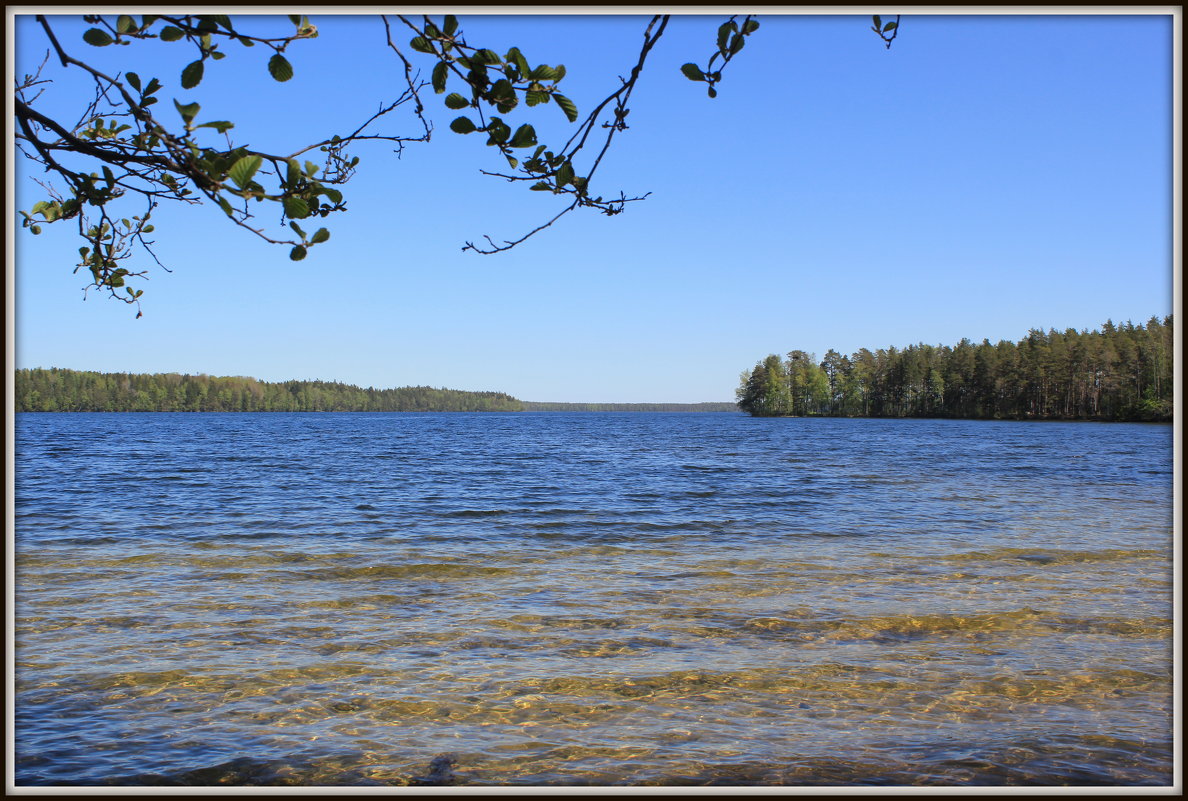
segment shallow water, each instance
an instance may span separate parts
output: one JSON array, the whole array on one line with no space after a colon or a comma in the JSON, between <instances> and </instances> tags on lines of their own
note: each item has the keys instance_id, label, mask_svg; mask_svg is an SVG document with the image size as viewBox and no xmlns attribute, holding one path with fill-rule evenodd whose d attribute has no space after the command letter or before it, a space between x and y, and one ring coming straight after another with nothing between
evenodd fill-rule
<instances>
[{"instance_id":1,"label":"shallow water","mask_svg":"<svg viewBox=\"0 0 1188 801\"><path fill-rule=\"evenodd\" d=\"M1172 431L1170 426L966 421L759 419L730 414L20 414L16 426L16 775L18 784L465 784L1158 785L1172 782Z\"/></svg>"}]
</instances>

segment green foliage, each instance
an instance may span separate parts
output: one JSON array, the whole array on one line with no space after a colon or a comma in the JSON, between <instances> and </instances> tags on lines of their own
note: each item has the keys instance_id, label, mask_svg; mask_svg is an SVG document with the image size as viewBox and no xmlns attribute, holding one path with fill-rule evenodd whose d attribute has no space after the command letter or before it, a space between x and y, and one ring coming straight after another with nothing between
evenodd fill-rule
<instances>
[{"instance_id":1,"label":"green foliage","mask_svg":"<svg viewBox=\"0 0 1188 801\"><path fill-rule=\"evenodd\" d=\"M756 416L809 415L884 417L944 417L990 419L1038 419L1168 421L1172 417L1174 397L1173 319L1152 317L1145 326L1107 322L1100 331L1031 331L1023 341L973 344L966 339L954 346L915 345L900 349L861 350L847 358L831 350L819 366L812 355L793 350L784 362L774 354L742 374L736 396L739 408Z\"/></svg>"},{"instance_id":2,"label":"green foliage","mask_svg":"<svg viewBox=\"0 0 1188 801\"><path fill-rule=\"evenodd\" d=\"M183 89L190 89L195 87L201 82L204 72L204 62L200 59L189 64L183 71L181 75L181 85Z\"/></svg>"},{"instance_id":3,"label":"green foliage","mask_svg":"<svg viewBox=\"0 0 1188 801\"><path fill-rule=\"evenodd\" d=\"M274 239L255 226L246 200L280 202L288 216L324 215L342 209L342 193L328 184L347 181L359 159L345 155L346 140L334 136L297 152L319 149L325 163L296 166L290 158L208 141L210 134L227 135L235 123L225 120L201 120L202 104L172 99L177 118L156 117L157 93L165 87L161 79L129 70L114 79L74 56L53 33L48 17L36 17L63 66L94 81L97 98L79 123L73 126L53 120L32 107L47 82L28 75L16 90L17 145L64 186L48 186L50 197L21 212L24 227L40 234L41 224L73 219L86 243L76 270L87 269L95 287L107 291L111 297L138 305L143 291L126 286L127 280L146 274L120 266L139 248L151 254L152 212L164 199L191 203L203 198L214 203L234 222L270 242L284 243L303 252L316 242ZM98 47L151 40L194 47L197 56L181 71L177 84L183 91L197 88L205 77L208 60L221 61L220 38L249 46L261 43L273 51L267 68L276 80L290 80L294 71L282 53L293 41L317 37L317 29L304 17L295 17L296 33L268 39L240 34L226 15L119 15L112 19L88 14L84 43ZM90 159L97 170L88 174L58 160L62 151ZM115 212L114 205L138 198L146 205L139 214ZM267 172L274 184L268 189L261 182ZM326 178L314 178L320 169Z\"/></svg>"},{"instance_id":4,"label":"green foliage","mask_svg":"<svg viewBox=\"0 0 1188 801\"><path fill-rule=\"evenodd\" d=\"M872 20L873 24L871 29L884 41L888 50L897 35L900 21L900 15L895 16L897 20L884 23L880 15L873 15Z\"/></svg>"},{"instance_id":5,"label":"green foliage","mask_svg":"<svg viewBox=\"0 0 1188 801\"><path fill-rule=\"evenodd\" d=\"M413 58L423 59L431 88L450 113L469 109L447 125L456 134L486 133L484 141L514 171L486 173L565 198L570 205L520 238L498 244L487 235L485 248L468 241L463 249L486 254L509 250L577 208L592 208L611 217L648 195L608 197L591 192L595 174L615 136L628 130L629 99L651 51L667 29L668 15L653 15L646 23L638 60L584 116L576 103L559 90L567 72L563 64L533 63L518 46L499 51L468 43L455 15L383 18L388 45L404 69L400 95L346 135L330 135L284 155L235 145L229 137L235 126L230 120L204 120L198 99L171 97L178 116L156 114L161 95L172 95L161 78L125 69L111 77L76 56L77 45L55 35L50 16L35 17L66 74L91 82L96 99L75 125L52 119L33 107L51 80L33 74L16 83L15 104L17 148L49 173L48 197L22 213L22 225L37 235L45 225L72 219L86 244L75 270L86 269L97 289L139 307L140 292L127 292L126 281L146 275L119 265L142 251L155 260L148 221L159 202L213 202L235 224L270 243L287 246L294 261L329 239L329 233L309 239L293 221L346 210L340 186L348 182L360 161L347 149L365 140L387 142L400 152L407 143L428 141L432 130ZM198 90L227 42L262 51L255 64L238 68L265 69L279 83L295 78L289 47L319 35L307 16L288 15L292 28L267 37L242 33L230 17L222 14L168 15L86 15L82 42L89 47L140 45L183 48L191 54L175 83L182 91ZM704 69L690 62L679 68L689 79L705 83L712 98L725 66L760 26L751 16L735 17L718 26L716 47ZM379 130L380 120L400 107L409 107L422 133L408 136ZM561 146L540 141L560 119L577 127L563 134ZM93 172L78 170L60 159L63 153L93 165ZM876 32L887 42L899 29L876 19ZM256 220L280 217L282 234L274 234ZM113 209L137 201L145 205L138 215ZM392 33L392 25L403 26L407 40ZM269 217L270 204L278 204L283 214ZM539 114L531 123L510 115Z\"/></svg>"},{"instance_id":6,"label":"green foliage","mask_svg":"<svg viewBox=\"0 0 1188 801\"><path fill-rule=\"evenodd\" d=\"M282 54L278 53L271 57L268 63L268 70L270 75L278 82L285 82L289 80L293 77L294 73L293 69L289 61Z\"/></svg>"},{"instance_id":7,"label":"green foliage","mask_svg":"<svg viewBox=\"0 0 1188 801\"><path fill-rule=\"evenodd\" d=\"M410 387L376 390L333 382L307 381L265 382L243 377L218 377L203 375L102 373L51 368L16 370L14 383L15 409L20 412L61 411L94 412L237 412L276 411L299 412L329 411L370 412L452 411L520 411L524 404L507 394L494 392L472 392L424 387Z\"/></svg>"},{"instance_id":8,"label":"green foliage","mask_svg":"<svg viewBox=\"0 0 1188 801\"><path fill-rule=\"evenodd\" d=\"M257 155L245 155L237 160L228 172L228 176L235 184L241 188L246 188L253 177L263 162L262 157Z\"/></svg>"},{"instance_id":9,"label":"green foliage","mask_svg":"<svg viewBox=\"0 0 1188 801\"><path fill-rule=\"evenodd\" d=\"M103 30L95 28L91 28L84 33L82 38L86 42L94 46L106 46L112 44L114 40Z\"/></svg>"},{"instance_id":10,"label":"green foliage","mask_svg":"<svg viewBox=\"0 0 1188 801\"><path fill-rule=\"evenodd\" d=\"M707 93L710 98L715 98L718 93L716 85L722 78L721 72L733 57L739 53L745 45L746 37L758 30L760 23L748 15L743 20L741 27L735 16L719 26L716 41L716 50L711 55L704 69L693 63L687 63L681 66L680 70L689 80L707 83ZM715 68L715 63L721 58L721 65Z\"/></svg>"}]
</instances>

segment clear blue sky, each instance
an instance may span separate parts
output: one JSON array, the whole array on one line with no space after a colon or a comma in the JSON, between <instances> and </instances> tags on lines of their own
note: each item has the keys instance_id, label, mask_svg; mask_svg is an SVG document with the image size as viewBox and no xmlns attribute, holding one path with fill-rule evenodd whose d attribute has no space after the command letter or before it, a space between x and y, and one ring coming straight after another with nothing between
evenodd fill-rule
<instances>
[{"instance_id":1,"label":"clear blue sky","mask_svg":"<svg viewBox=\"0 0 1188 801\"><path fill-rule=\"evenodd\" d=\"M869 29L869 16L768 16L727 71L715 101L677 71L682 62L707 60L722 16L677 16L652 55L631 102L630 129L614 144L593 185L600 194L653 193L618 217L576 212L510 252L489 257L460 252L465 240L515 238L558 211L562 200L478 174L502 163L479 135L457 136L445 127L454 115L428 92L437 129L430 144L411 146L399 160L384 146L360 147L360 174L343 189L350 212L325 220L333 236L300 263L232 225L213 206L159 211L155 250L172 273L153 267L139 321L132 308L93 293L83 302L83 276L71 274L81 242L62 224L15 233L16 366L335 380L366 386L427 385L502 392L537 401L687 402L732 400L740 372L771 352L837 350L1022 338L1030 328L1095 328L1107 319L1140 321L1172 313L1172 16L907 16L889 52ZM182 92L176 76L193 55L179 43L96 49L80 41L81 23L60 25L60 37L78 56L163 79L162 97L202 102L202 119L233 119L235 142L275 152L348 129L400 90L400 70L374 17L313 16L321 36L289 48L296 77L282 85L267 76L264 51L229 44L197 90ZM532 63L565 64L563 90L583 111L615 88L635 60L646 17L462 17L467 40L500 50L517 44ZM40 64L48 45L29 17L16 19L16 70L19 75ZM558 141L566 124L553 106L510 114ZM69 108L70 78L51 60L42 108ZM42 196L23 158L15 182L18 208L27 209ZM266 29L290 30L280 16L255 20Z\"/></svg>"}]
</instances>

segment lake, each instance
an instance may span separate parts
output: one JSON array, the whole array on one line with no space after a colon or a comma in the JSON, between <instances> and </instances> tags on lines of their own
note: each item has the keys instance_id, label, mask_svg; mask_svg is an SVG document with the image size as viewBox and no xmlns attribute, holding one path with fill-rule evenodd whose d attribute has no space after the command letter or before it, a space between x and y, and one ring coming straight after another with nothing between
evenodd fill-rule
<instances>
[{"instance_id":1,"label":"lake","mask_svg":"<svg viewBox=\"0 0 1188 801\"><path fill-rule=\"evenodd\" d=\"M18 785L1166 785L1172 783L1173 429L1167 425L922 420L764 419L729 413L177 414L17 414L15 448L15 774Z\"/></svg>"}]
</instances>

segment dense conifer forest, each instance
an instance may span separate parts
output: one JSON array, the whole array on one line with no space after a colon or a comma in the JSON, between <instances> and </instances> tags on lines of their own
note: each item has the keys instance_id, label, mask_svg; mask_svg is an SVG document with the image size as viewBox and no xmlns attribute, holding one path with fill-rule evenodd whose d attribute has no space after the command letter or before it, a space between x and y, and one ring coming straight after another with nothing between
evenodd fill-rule
<instances>
[{"instance_id":1,"label":"dense conifer forest","mask_svg":"<svg viewBox=\"0 0 1188 801\"><path fill-rule=\"evenodd\" d=\"M1021 341L973 344L966 338L953 347L918 344L899 349L860 350L848 357L831 349L818 364L814 356L797 350L782 358L773 354L743 373L736 395L740 409L756 416L938 417L986 419L1047 419L1121 421L1169 421L1172 417L1174 382L1173 319L1152 317L1146 325L1104 323L1100 331L1032 330Z\"/></svg>"},{"instance_id":2,"label":"dense conifer forest","mask_svg":"<svg viewBox=\"0 0 1188 801\"><path fill-rule=\"evenodd\" d=\"M306 381L265 382L245 377L217 377L205 375L104 373L53 368L16 370L15 379L15 411L205 411L228 412L271 411L521 411L523 403L507 394L494 392L471 392L425 387L407 387L391 389L361 388L336 382Z\"/></svg>"}]
</instances>

